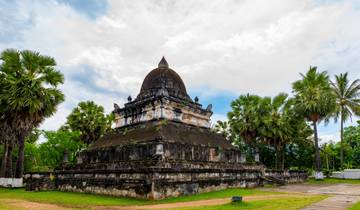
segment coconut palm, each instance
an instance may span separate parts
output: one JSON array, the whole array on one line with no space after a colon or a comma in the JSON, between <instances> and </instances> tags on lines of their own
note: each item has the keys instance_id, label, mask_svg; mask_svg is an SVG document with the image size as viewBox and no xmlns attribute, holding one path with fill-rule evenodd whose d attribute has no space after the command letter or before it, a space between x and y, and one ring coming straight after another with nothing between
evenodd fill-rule
<instances>
[{"instance_id":1,"label":"coconut palm","mask_svg":"<svg viewBox=\"0 0 360 210\"><path fill-rule=\"evenodd\" d=\"M314 138L315 150L315 162L316 178L322 177L321 172L321 162L319 150L318 134L317 129L317 124L328 117L334 111L335 107L335 97L332 90L330 85L329 78L326 72L317 72L317 67L310 67L306 74L300 74L302 79L297 81L293 83L293 90L295 97L296 108L298 112L302 114L308 121L312 122Z\"/></svg>"},{"instance_id":2,"label":"coconut palm","mask_svg":"<svg viewBox=\"0 0 360 210\"><path fill-rule=\"evenodd\" d=\"M5 111L14 115L14 122L12 126L17 138L18 152L18 159L16 165L15 178L21 178L23 173L24 155L24 146L26 136L30 133L33 128L38 126L45 118L51 116L56 110L57 105L64 100L64 96L58 88L58 85L62 84L64 79L61 73L55 69L56 63L54 59L50 57L41 55L37 52L27 50L19 51L12 49L7 49L1 53L0 58L2 61L0 68L4 89L0 93L0 100L6 104Z\"/></svg>"},{"instance_id":3,"label":"coconut palm","mask_svg":"<svg viewBox=\"0 0 360 210\"><path fill-rule=\"evenodd\" d=\"M344 125L345 121L352 117L352 115L360 116L360 80L357 79L350 83L348 77L348 73L341 74L339 75L335 75L335 80L331 82L332 88L336 96L336 108L334 116L336 122L340 118L340 147L340 162L341 170L343 167L343 141Z\"/></svg>"}]
</instances>

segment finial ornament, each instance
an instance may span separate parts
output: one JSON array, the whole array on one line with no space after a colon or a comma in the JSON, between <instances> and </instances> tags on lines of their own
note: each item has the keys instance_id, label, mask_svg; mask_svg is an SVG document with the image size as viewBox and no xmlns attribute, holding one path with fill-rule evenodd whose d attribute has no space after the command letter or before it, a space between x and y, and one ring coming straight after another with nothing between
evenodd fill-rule
<instances>
[{"instance_id":1,"label":"finial ornament","mask_svg":"<svg viewBox=\"0 0 360 210\"><path fill-rule=\"evenodd\" d=\"M206 111L210 111L211 113L212 109L212 104L209 104L206 109Z\"/></svg>"},{"instance_id":2,"label":"finial ornament","mask_svg":"<svg viewBox=\"0 0 360 210\"><path fill-rule=\"evenodd\" d=\"M161 60L158 65L159 69L160 67L164 67L168 68L169 66L164 56L163 56Z\"/></svg>"},{"instance_id":3,"label":"finial ornament","mask_svg":"<svg viewBox=\"0 0 360 210\"><path fill-rule=\"evenodd\" d=\"M114 103L114 111L118 111L120 108L118 104Z\"/></svg>"},{"instance_id":4,"label":"finial ornament","mask_svg":"<svg viewBox=\"0 0 360 210\"><path fill-rule=\"evenodd\" d=\"M128 96L128 102L131 102L132 101L132 97L130 96Z\"/></svg>"}]
</instances>

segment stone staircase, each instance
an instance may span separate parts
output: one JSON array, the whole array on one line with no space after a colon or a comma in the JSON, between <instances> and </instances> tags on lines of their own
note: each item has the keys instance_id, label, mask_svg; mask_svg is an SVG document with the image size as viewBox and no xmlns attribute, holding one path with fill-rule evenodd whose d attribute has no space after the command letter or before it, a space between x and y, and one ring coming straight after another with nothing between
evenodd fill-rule
<instances>
[{"instance_id":1,"label":"stone staircase","mask_svg":"<svg viewBox=\"0 0 360 210\"><path fill-rule=\"evenodd\" d=\"M278 186L282 186L286 184L286 181L282 179L278 178L274 176L270 176L269 175L261 177L263 181L264 181L269 184L272 184Z\"/></svg>"}]
</instances>

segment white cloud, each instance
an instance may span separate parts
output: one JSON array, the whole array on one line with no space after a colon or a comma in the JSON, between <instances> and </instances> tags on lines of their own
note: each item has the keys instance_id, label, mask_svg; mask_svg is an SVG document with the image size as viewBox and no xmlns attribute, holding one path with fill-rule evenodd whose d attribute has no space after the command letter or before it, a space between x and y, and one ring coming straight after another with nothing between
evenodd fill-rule
<instances>
[{"instance_id":1,"label":"white cloud","mask_svg":"<svg viewBox=\"0 0 360 210\"><path fill-rule=\"evenodd\" d=\"M340 141L340 132L336 132L332 133L319 133L319 137L320 141L319 142L320 144L329 143L330 141L332 142L336 142Z\"/></svg>"}]
</instances>

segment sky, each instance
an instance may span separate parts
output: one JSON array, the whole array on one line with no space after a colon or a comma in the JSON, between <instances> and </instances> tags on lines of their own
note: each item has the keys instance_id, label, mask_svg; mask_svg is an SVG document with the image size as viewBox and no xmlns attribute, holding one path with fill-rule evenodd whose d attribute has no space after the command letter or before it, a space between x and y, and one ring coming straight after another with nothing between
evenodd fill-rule
<instances>
[{"instance_id":1,"label":"sky","mask_svg":"<svg viewBox=\"0 0 360 210\"><path fill-rule=\"evenodd\" d=\"M281 92L291 93L292 83L300 78L300 73L306 72L310 66L317 66L319 70L328 72L330 76L348 71L351 79L360 78L360 0L337 1L331 0L211 0L191 0L181 1L159 0L131 0L45 0L0 0L0 51L10 48L35 50L55 58L57 62L57 68L65 75L65 83L60 87L67 99L58 107L58 111L41 125L41 129L54 130L58 128L66 121L66 117L80 101L91 100L105 107L106 112L112 112L114 102L122 106L128 96L136 97L147 73L156 67L162 56L165 56L169 64L183 79L191 97L198 96L203 106L213 104L213 122L226 119L226 114L230 109L230 103L240 95L248 93L264 96L273 96ZM327 125L320 125L319 135L323 142L339 139L339 125L332 122ZM345 125L356 124L354 120Z\"/></svg>"}]
</instances>

